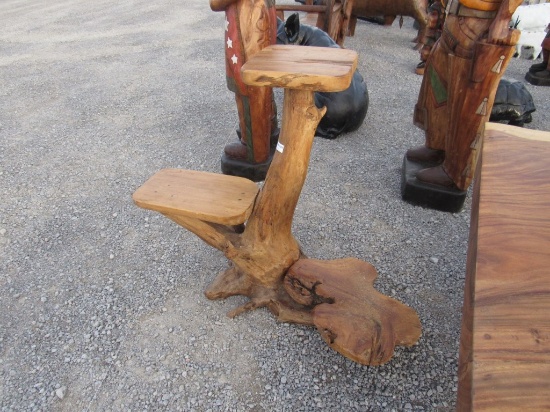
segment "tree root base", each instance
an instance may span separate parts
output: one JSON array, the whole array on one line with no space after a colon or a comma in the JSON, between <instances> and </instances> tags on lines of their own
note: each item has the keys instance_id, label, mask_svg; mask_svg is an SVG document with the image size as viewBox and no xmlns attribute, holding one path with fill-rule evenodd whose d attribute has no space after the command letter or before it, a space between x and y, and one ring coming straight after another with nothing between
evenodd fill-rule
<instances>
[{"instance_id":1,"label":"tree root base","mask_svg":"<svg viewBox=\"0 0 550 412\"><path fill-rule=\"evenodd\" d=\"M228 312L227 316L233 318L245 312L264 307L268 308L277 319L281 322L294 323L308 325L313 325L310 311L311 309L294 301L283 288L282 283L271 287L260 284L233 266L219 275L207 288L204 295L211 300L217 300L239 295L248 297L250 300L244 304Z\"/></svg>"},{"instance_id":2,"label":"tree root base","mask_svg":"<svg viewBox=\"0 0 550 412\"><path fill-rule=\"evenodd\" d=\"M366 365L380 365L391 360L396 345L411 346L417 342L421 334L421 328L418 316L414 310L398 301L382 294L375 290L373 284L377 276L375 268L368 263L354 258L327 261L312 259L301 259L290 268L284 280L284 288L292 298L304 305L313 305L311 312L313 323L323 338L329 346L343 355L359 363Z\"/></svg>"},{"instance_id":3,"label":"tree root base","mask_svg":"<svg viewBox=\"0 0 550 412\"><path fill-rule=\"evenodd\" d=\"M279 321L315 326L328 345L343 355L359 363L366 365L380 365L391 360L396 345L411 346L417 342L421 334L421 328L418 316L414 310L398 301L382 294L375 290L373 284L377 274L373 266L366 262L352 258L327 261L303 258L292 265L280 283L272 286L262 285L233 266L219 275L205 291L206 297L210 299L221 299L237 295L246 296L251 300L229 312L228 316L232 318L248 311L264 307L268 308Z\"/></svg>"}]
</instances>

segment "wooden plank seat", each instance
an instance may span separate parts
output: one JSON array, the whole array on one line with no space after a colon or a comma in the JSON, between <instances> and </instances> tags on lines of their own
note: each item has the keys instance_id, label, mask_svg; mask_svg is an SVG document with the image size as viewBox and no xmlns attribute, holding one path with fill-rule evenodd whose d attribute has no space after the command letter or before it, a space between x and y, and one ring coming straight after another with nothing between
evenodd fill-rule
<instances>
[{"instance_id":1,"label":"wooden plank seat","mask_svg":"<svg viewBox=\"0 0 550 412\"><path fill-rule=\"evenodd\" d=\"M244 178L190 170L164 169L153 176L133 194L133 199L139 207L160 212L168 215L185 216L200 220L227 225L236 225L244 223L249 217L259 190L256 184ZM274 45L264 49L245 64L242 69L243 80L250 85L281 87L306 91L312 97L314 91L341 91L348 87L357 64L357 54L353 51L319 47L281 46Z\"/></svg>"},{"instance_id":2,"label":"wooden plank seat","mask_svg":"<svg viewBox=\"0 0 550 412\"><path fill-rule=\"evenodd\" d=\"M185 216L209 222L230 225L237 225L245 222L249 217L259 190L258 186L250 180L239 177L198 171L175 169L164 169L151 176L133 195L133 201L140 207L170 215Z\"/></svg>"},{"instance_id":3,"label":"wooden plank seat","mask_svg":"<svg viewBox=\"0 0 550 412\"><path fill-rule=\"evenodd\" d=\"M457 411L537 411L550 410L550 162L550 133L487 122L480 164L475 181L469 244L460 346Z\"/></svg>"}]
</instances>

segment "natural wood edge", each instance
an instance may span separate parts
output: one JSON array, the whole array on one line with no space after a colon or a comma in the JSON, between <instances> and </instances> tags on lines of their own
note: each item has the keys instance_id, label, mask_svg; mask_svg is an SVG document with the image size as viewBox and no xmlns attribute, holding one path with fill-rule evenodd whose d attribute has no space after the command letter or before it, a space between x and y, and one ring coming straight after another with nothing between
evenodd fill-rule
<instances>
[{"instance_id":1,"label":"natural wood edge","mask_svg":"<svg viewBox=\"0 0 550 412\"><path fill-rule=\"evenodd\" d=\"M361 364L374 366L384 364L392 358L395 346L413 346L421 336L420 321L415 311L406 305L377 291L373 286L377 273L371 264L352 258L327 261L312 259L301 259L290 268L284 280L284 287L291 297L302 304L312 306L312 319L319 332L328 345L343 355Z\"/></svg>"},{"instance_id":2,"label":"natural wood edge","mask_svg":"<svg viewBox=\"0 0 550 412\"><path fill-rule=\"evenodd\" d=\"M550 202L550 184L548 179L550 147L550 133L496 123L487 123L480 162L477 168L473 196L461 327L458 372L457 411L484 410L550 410L549 384L550 380L550 329L548 321L550 294L548 283L550 224L548 209Z\"/></svg>"},{"instance_id":3,"label":"natural wood edge","mask_svg":"<svg viewBox=\"0 0 550 412\"><path fill-rule=\"evenodd\" d=\"M531 140L539 141L550 142L550 138L548 132L520 127L507 125L498 123L487 122L485 128L485 138L502 137L506 137L521 138Z\"/></svg>"},{"instance_id":4,"label":"natural wood edge","mask_svg":"<svg viewBox=\"0 0 550 412\"><path fill-rule=\"evenodd\" d=\"M258 186L253 182L245 178L202 171L168 168L159 170L145 182L133 193L132 198L134 202L138 207L149 210L156 211L165 215L178 216L224 225L238 225L244 223L252 212L259 190Z\"/></svg>"},{"instance_id":5,"label":"natural wood edge","mask_svg":"<svg viewBox=\"0 0 550 412\"><path fill-rule=\"evenodd\" d=\"M205 291L205 296L211 300L217 300L239 295L248 297L251 300L227 313L228 317L232 318L245 312L264 307L267 307L277 319L278 321L282 322L313 325L311 314L310 312L311 308L305 307L293 301L282 287L271 288L254 282L251 278L247 276L236 267L232 266L227 270L219 274L213 282L209 285Z\"/></svg>"},{"instance_id":6,"label":"natural wood edge","mask_svg":"<svg viewBox=\"0 0 550 412\"><path fill-rule=\"evenodd\" d=\"M250 296L252 284L248 278L235 266L231 266L230 268L220 273L210 284L207 288L204 293L207 298L211 300L215 300L224 299L231 296L241 295Z\"/></svg>"}]
</instances>

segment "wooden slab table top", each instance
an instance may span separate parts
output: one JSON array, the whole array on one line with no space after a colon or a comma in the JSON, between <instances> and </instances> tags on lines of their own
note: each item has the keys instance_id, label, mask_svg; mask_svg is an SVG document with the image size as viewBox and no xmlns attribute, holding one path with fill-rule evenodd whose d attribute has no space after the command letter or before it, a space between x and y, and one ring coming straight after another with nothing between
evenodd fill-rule
<instances>
[{"instance_id":1,"label":"wooden slab table top","mask_svg":"<svg viewBox=\"0 0 550 412\"><path fill-rule=\"evenodd\" d=\"M510 410L533 411L550 410L550 133L497 124L487 123L481 163L477 174L472 212L461 338L459 369L458 411L506 411Z\"/></svg>"}]
</instances>

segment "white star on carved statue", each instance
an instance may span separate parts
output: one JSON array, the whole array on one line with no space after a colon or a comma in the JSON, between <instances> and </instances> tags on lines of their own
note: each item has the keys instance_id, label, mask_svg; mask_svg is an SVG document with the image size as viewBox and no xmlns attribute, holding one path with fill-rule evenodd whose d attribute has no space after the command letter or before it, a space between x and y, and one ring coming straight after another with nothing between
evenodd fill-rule
<instances>
[{"instance_id":1,"label":"white star on carved statue","mask_svg":"<svg viewBox=\"0 0 550 412\"><path fill-rule=\"evenodd\" d=\"M238 59L236 55L234 54L231 58L231 59L233 63L234 64L236 65L238 61Z\"/></svg>"},{"instance_id":2,"label":"white star on carved statue","mask_svg":"<svg viewBox=\"0 0 550 412\"><path fill-rule=\"evenodd\" d=\"M225 31L228 31L229 23L229 22L226 18L225 20Z\"/></svg>"},{"instance_id":3,"label":"white star on carved statue","mask_svg":"<svg viewBox=\"0 0 550 412\"><path fill-rule=\"evenodd\" d=\"M227 48L232 48L232 40L229 38L227 38Z\"/></svg>"}]
</instances>

